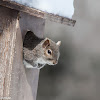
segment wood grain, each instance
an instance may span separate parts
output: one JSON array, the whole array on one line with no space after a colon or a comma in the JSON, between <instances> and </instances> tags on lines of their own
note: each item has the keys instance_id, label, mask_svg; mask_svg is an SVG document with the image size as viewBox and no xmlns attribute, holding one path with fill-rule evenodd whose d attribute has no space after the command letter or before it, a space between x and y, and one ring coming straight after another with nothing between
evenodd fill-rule
<instances>
[{"instance_id":1,"label":"wood grain","mask_svg":"<svg viewBox=\"0 0 100 100\"><path fill-rule=\"evenodd\" d=\"M17 15L18 17L18 11L12 10L10 10L4 7L0 6L0 24L1 28L0 26L1 29L0 30L2 30L0 36L0 98L3 98L1 97L5 98L10 96L10 89L11 75L13 62L14 52L15 47L16 33L18 25L18 20Z\"/></svg>"}]
</instances>

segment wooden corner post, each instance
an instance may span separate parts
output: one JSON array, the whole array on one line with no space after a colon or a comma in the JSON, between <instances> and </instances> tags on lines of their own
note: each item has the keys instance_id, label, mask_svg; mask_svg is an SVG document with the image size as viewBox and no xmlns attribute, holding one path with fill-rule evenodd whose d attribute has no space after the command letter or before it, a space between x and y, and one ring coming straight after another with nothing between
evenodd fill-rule
<instances>
[{"instance_id":1,"label":"wooden corner post","mask_svg":"<svg viewBox=\"0 0 100 100\"><path fill-rule=\"evenodd\" d=\"M0 6L0 100L4 100L8 99L6 100L10 99L10 91L11 77L13 64L14 56L15 44L16 38L16 34L18 26L18 11L14 10L11 10L2 6Z\"/></svg>"}]
</instances>

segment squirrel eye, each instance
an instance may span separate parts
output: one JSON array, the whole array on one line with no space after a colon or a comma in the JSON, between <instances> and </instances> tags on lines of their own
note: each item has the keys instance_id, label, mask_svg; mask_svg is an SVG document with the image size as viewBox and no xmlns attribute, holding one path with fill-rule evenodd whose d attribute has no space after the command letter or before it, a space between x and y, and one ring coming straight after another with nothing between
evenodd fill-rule
<instances>
[{"instance_id":1,"label":"squirrel eye","mask_svg":"<svg viewBox=\"0 0 100 100\"><path fill-rule=\"evenodd\" d=\"M52 53L52 52L49 48L48 50L48 54L51 55Z\"/></svg>"}]
</instances>

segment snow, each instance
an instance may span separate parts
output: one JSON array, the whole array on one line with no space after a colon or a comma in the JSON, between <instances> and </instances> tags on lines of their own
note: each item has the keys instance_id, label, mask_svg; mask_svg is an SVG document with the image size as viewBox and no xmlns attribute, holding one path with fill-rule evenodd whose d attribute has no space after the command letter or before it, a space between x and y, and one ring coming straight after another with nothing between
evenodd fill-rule
<instances>
[{"instance_id":1,"label":"snow","mask_svg":"<svg viewBox=\"0 0 100 100\"><path fill-rule=\"evenodd\" d=\"M74 0L12 0L10 1L14 1L24 5L38 9L49 13L57 14L61 16L67 17L71 19L74 13L74 8L73 4Z\"/></svg>"}]
</instances>

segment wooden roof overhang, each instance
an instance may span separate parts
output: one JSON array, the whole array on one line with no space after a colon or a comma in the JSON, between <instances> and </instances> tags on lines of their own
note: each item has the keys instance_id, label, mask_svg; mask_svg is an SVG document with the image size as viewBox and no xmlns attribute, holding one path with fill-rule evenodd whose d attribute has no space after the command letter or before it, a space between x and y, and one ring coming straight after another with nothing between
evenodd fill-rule
<instances>
[{"instance_id":1,"label":"wooden roof overhang","mask_svg":"<svg viewBox=\"0 0 100 100\"><path fill-rule=\"evenodd\" d=\"M25 5L20 4L13 1L7 0L0 0L0 5L13 9L23 12L30 14L30 15L45 19L46 20L48 20L59 23L71 26L74 26L76 22L76 20L74 20L61 16L50 13L45 12L40 10L38 10L34 8L29 7Z\"/></svg>"}]
</instances>

